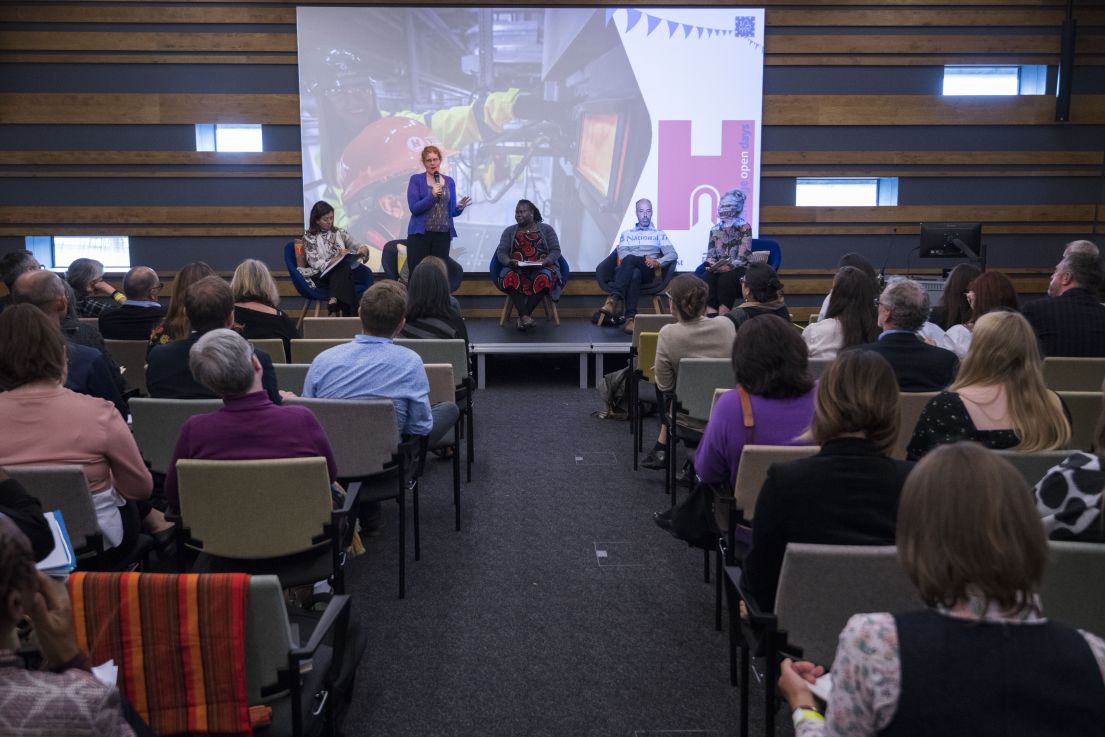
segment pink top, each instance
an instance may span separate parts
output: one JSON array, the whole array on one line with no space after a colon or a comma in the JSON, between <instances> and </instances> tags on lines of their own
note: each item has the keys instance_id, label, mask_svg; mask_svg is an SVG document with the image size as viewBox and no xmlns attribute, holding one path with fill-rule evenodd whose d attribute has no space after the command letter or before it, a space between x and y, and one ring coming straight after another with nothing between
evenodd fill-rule
<instances>
[{"instance_id":1,"label":"pink top","mask_svg":"<svg viewBox=\"0 0 1105 737\"><path fill-rule=\"evenodd\" d=\"M152 488L152 477L143 460L135 440L117 409L110 402L71 391L53 382L35 382L0 394L0 465L59 464L77 464L83 467L90 491L94 494L113 488L126 499L140 500L149 498Z\"/></svg>"}]
</instances>

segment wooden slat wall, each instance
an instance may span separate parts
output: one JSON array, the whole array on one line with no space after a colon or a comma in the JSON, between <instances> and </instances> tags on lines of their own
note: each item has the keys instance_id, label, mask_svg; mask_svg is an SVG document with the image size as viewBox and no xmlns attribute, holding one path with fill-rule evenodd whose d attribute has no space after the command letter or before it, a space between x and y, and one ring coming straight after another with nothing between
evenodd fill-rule
<instances>
[{"instance_id":1,"label":"wooden slat wall","mask_svg":"<svg viewBox=\"0 0 1105 737\"><path fill-rule=\"evenodd\" d=\"M764 184L806 176L890 176L919 181L948 180L946 201L919 205L901 195L898 208L802 208L766 198L761 210L761 234L785 240L845 236L873 244L887 237L915 235L918 220L981 220L986 234L1000 237L1037 236L1048 242L1105 233L1105 140L1093 146L1068 133L1082 126L1105 126L1105 93L1075 95L1070 124L1055 124L1053 96L1005 98L947 98L932 94L862 94L821 94L813 88L794 94L779 94L765 88L763 170ZM182 245L204 238L263 238L281 244L301 226L299 199L257 205L231 202L219 207L196 207L175 201L96 204L80 195L128 182L156 184L156 180L221 180L240 187L302 177L299 150L269 151L262 154L217 154L180 150L180 141L157 148L98 150L49 137L35 152L6 146L5 126L48 125L85 126L175 126L216 122L249 122L280 126L299 126L298 96L258 89L233 92L75 91L46 82L40 90L0 91L0 193L25 181L51 180L75 193L65 205L12 205L0 194L0 248L14 247L22 235L128 234L135 238L179 238ZM257 65L293 69L296 63L295 5L376 5L350 0L197 0L91 0L79 3L16 1L0 7L0 76L13 65L40 64L48 81L52 65L143 65L154 74L180 74L178 65ZM880 0L762 0L754 5L767 7L765 61L769 67L847 68L882 67L886 75L952 63L1057 64L1066 0ZM931 130L907 135L898 149L865 150L854 142L819 151L772 146L773 132L796 126L839 130L842 143L854 131L880 126ZM1097 0L1077 0L1074 11L1079 23L1076 75L1105 75L1105 7ZM1036 203L987 198L977 205L955 192L954 181L971 180L973 187L997 192L1012 177L1041 193ZM976 142L933 149L928 137L965 125L981 131ZM987 125L1024 132L1025 146L989 150L984 137ZM824 289L827 269L805 278L799 294ZM1055 255L1050 252L1023 267L1046 271ZM1049 188L1085 193L1057 203ZM427 5L481 5L469 0L451 0ZM1024 278L1025 288L1041 287L1039 275ZM581 281L568 293L592 293ZM577 5L569 0L547 0L549 5ZM231 263L253 253L229 253ZM838 254L820 259L827 266ZM669 4L656 0L638 6Z\"/></svg>"}]
</instances>

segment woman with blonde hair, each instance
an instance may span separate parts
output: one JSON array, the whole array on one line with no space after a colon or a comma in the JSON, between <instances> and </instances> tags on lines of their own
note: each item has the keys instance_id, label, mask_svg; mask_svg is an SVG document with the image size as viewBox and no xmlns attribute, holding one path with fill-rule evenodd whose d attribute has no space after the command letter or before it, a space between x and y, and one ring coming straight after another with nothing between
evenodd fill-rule
<instances>
[{"instance_id":1,"label":"woman with blonde hair","mask_svg":"<svg viewBox=\"0 0 1105 737\"><path fill-rule=\"evenodd\" d=\"M905 483L898 511L897 538L898 559L927 607L912 612L854 614L841 633L832 668L832 686L823 712L808 687L825 669L808 662L783 661L779 685L791 708L797 737L901 735L1102 735L1105 713L1105 643L1099 637L1046 619L1037 593L1047 565L1048 547L1024 480L1007 460L973 443L958 443L935 450L914 468Z\"/></svg>"},{"instance_id":2,"label":"woman with blonde hair","mask_svg":"<svg viewBox=\"0 0 1105 737\"><path fill-rule=\"evenodd\" d=\"M917 460L936 446L971 439L993 449L1013 448L1030 452L1065 447L1071 436L1070 424L1060 398L1045 386L1036 335L1026 320L1019 313L1000 311L980 316L974 327L972 345L953 385L926 404L908 447L908 458Z\"/></svg>"},{"instance_id":3,"label":"woman with blonde hair","mask_svg":"<svg viewBox=\"0 0 1105 737\"><path fill-rule=\"evenodd\" d=\"M914 464L888 457L897 437L900 420L898 383L890 363L878 353L862 349L844 350L824 372L817 386L811 433L820 450L815 456L771 466L755 507L751 546L743 565L745 580L760 610L771 611L786 546L790 542L850 545L894 545L899 493Z\"/></svg>"},{"instance_id":4,"label":"woman with blonde hair","mask_svg":"<svg viewBox=\"0 0 1105 737\"><path fill-rule=\"evenodd\" d=\"M285 354L290 356L290 340L301 337L294 322L277 307L280 300L276 284L267 266L257 259L247 259L237 266L230 284L235 300L235 321L245 339L264 339L281 338L284 343Z\"/></svg>"},{"instance_id":5,"label":"woman with blonde hair","mask_svg":"<svg viewBox=\"0 0 1105 737\"><path fill-rule=\"evenodd\" d=\"M177 274L172 283L170 303L164 319L151 333L149 340L150 348L177 340L187 339L192 331L190 323L185 312L185 295L192 284L206 277L216 275L215 270L205 262L197 261L186 265Z\"/></svg>"}]
</instances>

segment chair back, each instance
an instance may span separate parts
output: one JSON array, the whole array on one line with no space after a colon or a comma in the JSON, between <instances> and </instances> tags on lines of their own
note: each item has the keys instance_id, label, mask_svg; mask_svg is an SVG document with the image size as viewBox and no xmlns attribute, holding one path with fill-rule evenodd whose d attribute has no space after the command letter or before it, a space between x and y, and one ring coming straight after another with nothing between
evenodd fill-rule
<instances>
[{"instance_id":1,"label":"chair back","mask_svg":"<svg viewBox=\"0 0 1105 737\"><path fill-rule=\"evenodd\" d=\"M331 523L332 503L326 458L321 457L254 460L179 460L176 467L182 520L193 540L201 544L204 553L225 558L253 560L275 558L299 553L331 544L323 530Z\"/></svg>"},{"instance_id":2,"label":"chair back","mask_svg":"<svg viewBox=\"0 0 1105 737\"><path fill-rule=\"evenodd\" d=\"M1040 595L1044 611L1048 617L1066 625L1097 633L1105 631L1105 588L1091 582L1100 581L1101 573L1105 568L1105 544L1063 541L1050 541L1049 563L1043 578Z\"/></svg>"},{"instance_id":3,"label":"chair back","mask_svg":"<svg viewBox=\"0 0 1105 737\"><path fill-rule=\"evenodd\" d=\"M246 696L248 704L258 704L271 699L281 683L280 673L287 670L288 653L293 645L293 640L284 597L279 578L274 575L258 575L250 577L245 619L245 642Z\"/></svg>"},{"instance_id":4,"label":"chair back","mask_svg":"<svg viewBox=\"0 0 1105 737\"><path fill-rule=\"evenodd\" d=\"M731 360L726 358L683 358L679 362L677 371L675 393L682 408L686 411L690 418L705 421L709 418L715 390L719 388L731 388L735 386L735 377Z\"/></svg>"},{"instance_id":5,"label":"chair back","mask_svg":"<svg viewBox=\"0 0 1105 737\"><path fill-rule=\"evenodd\" d=\"M391 465L400 441L394 405L390 399L330 399L295 397L285 399L285 404L305 406L311 410L327 435L337 464L339 479L359 479L380 473Z\"/></svg>"},{"instance_id":6,"label":"chair back","mask_svg":"<svg viewBox=\"0 0 1105 737\"><path fill-rule=\"evenodd\" d=\"M742 450L740 462L734 487L735 506L745 520L749 521L753 519L756 503L761 489L766 479L768 469L772 464L786 462L814 455L820 451L820 446L812 445L799 446L745 445Z\"/></svg>"},{"instance_id":7,"label":"chair back","mask_svg":"<svg viewBox=\"0 0 1105 737\"><path fill-rule=\"evenodd\" d=\"M1103 408L1103 393L1099 391L1063 391L1057 392L1070 412L1072 436L1066 447L1082 450L1089 450L1094 442L1097 422Z\"/></svg>"},{"instance_id":8,"label":"chair back","mask_svg":"<svg viewBox=\"0 0 1105 737\"><path fill-rule=\"evenodd\" d=\"M456 387L453 375L453 369L451 364L424 364L430 388L429 397L430 405L445 402L454 402L456 397Z\"/></svg>"},{"instance_id":9,"label":"chair back","mask_svg":"<svg viewBox=\"0 0 1105 737\"><path fill-rule=\"evenodd\" d=\"M89 538L101 534L83 470L80 465L58 464L45 465L7 466L2 469L24 486L27 492L39 501L44 511L60 511L64 520L66 528L75 551L80 551L90 547Z\"/></svg>"},{"instance_id":10,"label":"chair back","mask_svg":"<svg viewBox=\"0 0 1105 737\"><path fill-rule=\"evenodd\" d=\"M767 262L775 271L778 271L781 265L781 249L779 243L775 240L771 239L753 238L751 245L751 252L762 251L767 251L769 254Z\"/></svg>"},{"instance_id":11,"label":"chair back","mask_svg":"<svg viewBox=\"0 0 1105 737\"><path fill-rule=\"evenodd\" d=\"M396 339L394 343L412 350L422 358L424 364L439 363L450 363L453 368L454 379L458 384L469 377L468 357L463 339Z\"/></svg>"},{"instance_id":12,"label":"chair back","mask_svg":"<svg viewBox=\"0 0 1105 737\"><path fill-rule=\"evenodd\" d=\"M1046 472L1069 456L1072 451L1068 449L1060 450L1028 452L1010 449L994 451L1012 464L1022 476L1029 486L1033 487L1042 479Z\"/></svg>"},{"instance_id":13,"label":"chair back","mask_svg":"<svg viewBox=\"0 0 1105 737\"><path fill-rule=\"evenodd\" d=\"M283 339L279 338L274 338L270 339L249 339L248 341L254 348L267 354L275 365L286 363L288 359L285 350L285 345Z\"/></svg>"},{"instance_id":14,"label":"chair back","mask_svg":"<svg viewBox=\"0 0 1105 737\"><path fill-rule=\"evenodd\" d=\"M1087 391L1100 392L1105 374L1105 358L1095 357L1046 357L1043 362L1043 373L1046 386L1055 391Z\"/></svg>"},{"instance_id":15,"label":"chair back","mask_svg":"<svg viewBox=\"0 0 1105 737\"><path fill-rule=\"evenodd\" d=\"M99 319L98 317L79 317L78 319L80 323L93 327L98 329Z\"/></svg>"},{"instance_id":16,"label":"chair back","mask_svg":"<svg viewBox=\"0 0 1105 737\"><path fill-rule=\"evenodd\" d=\"M293 392L297 394L302 394L307 373L310 367L310 363L275 363L274 367L279 390Z\"/></svg>"},{"instance_id":17,"label":"chair back","mask_svg":"<svg viewBox=\"0 0 1105 737\"><path fill-rule=\"evenodd\" d=\"M636 363L637 368L639 369L643 378L650 383L655 383L655 363L658 340L658 332L645 332L638 335L638 349Z\"/></svg>"},{"instance_id":18,"label":"chair back","mask_svg":"<svg viewBox=\"0 0 1105 737\"><path fill-rule=\"evenodd\" d=\"M631 346L635 347L639 346L640 338L641 333L650 332L658 333L662 326L673 323L677 320L669 314L638 314L635 318L634 323L634 327L631 340Z\"/></svg>"},{"instance_id":19,"label":"chair back","mask_svg":"<svg viewBox=\"0 0 1105 737\"><path fill-rule=\"evenodd\" d=\"M714 394L711 405L710 414L711 418L716 405L719 400L727 391L731 391L730 389L716 388Z\"/></svg>"},{"instance_id":20,"label":"chair back","mask_svg":"<svg viewBox=\"0 0 1105 737\"><path fill-rule=\"evenodd\" d=\"M853 614L868 612L903 612L922 608L923 604L908 577L899 564L895 546L824 545L788 543L776 591L775 611L780 628L787 632L789 643L802 648L802 659L818 663L832 663L841 631Z\"/></svg>"},{"instance_id":21,"label":"chair back","mask_svg":"<svg viewBox=\"0 0 1105 737\"><path fill-rule=\"evenodd\" d=\"M309 301L322 300L327 299L327 293L311 287L303 276L298 270L295 255L295 246L294 241L289 241L284 248L284 263L294 287L301 297Z\"/></svg>"},{"instance_id":22,"label":"chair back","mask_svg":"<svg viewBox=\"0 0 1105 737\"><path fill-rule=\"evenodd\" d=\"M222 399L187 399L133 398L128 402L132 420L131 429L144 458L154 472L166 474L182 426L189 417L214 411L222 406Z\"/></svg>"},{"instance_id":23,"label":"chair back","mask_svg":"<svg viewBox=\"0 0 1105 737\"><path fill-rule=\"evenodd\" d=\"M331 348L350 342L350 339L292 339L290 343L291 351L290 362L309 364L321 353Z\"/></svg>"},{"instance_id":24,"label":"chair back","mask_svg":"<svg viewBox=\"0 0 1105 737\"><path fill-rule=\"evenodd\" d=\"M808 369L809 373L815 380L820 378L829 365L831 365L835 359L810 359L808 362Z\"/></svg>"},{"instance_id":25,"label":"chair back","mask_svg":"<svg viewBox=\"0 0 1105 737\"><path fill-rule=\"evenodd\" d=\"M303 337L307 339L333 339L350 340L362 332L362 324L359 317L314 317L304 319L303 326Z\"/></svg>"},{"instance_id":26,"label":"chair back","mask_svg":"<svg viewBox=\"0 0 1105 737\"><path fill-rule=\"evenodd\" d=\"M146 376L146 360L149 343L145 340L125 340L105 339L104 343L108 353L116 364L125 369L124 376L130 386L139 389L143 394L147 393Z\"/></svg>"},{"instance_id":27,"label":"chair back","mask_svg":"<svg viewBox=\"0 0 1105 737\"><path fill-rule=\"evenodd\" d=\"M907 448L923 409L931 399L937 396L940 392L899 392L900 422L898 435L890 455L891 458L900 459L906 459Z\"/></svg>"},{"instance_id":28,"label":"chair back","mask_svg":"<svg viewBox=\"0 0 1105 737\"><path fill-rule=\"evenodd\" d=\"M665 291L677 272L678 264L678 259L662 266L662 273L660 277L647 284L641 286L640 295L657 295Z\"/></svg>"}]
</instances>

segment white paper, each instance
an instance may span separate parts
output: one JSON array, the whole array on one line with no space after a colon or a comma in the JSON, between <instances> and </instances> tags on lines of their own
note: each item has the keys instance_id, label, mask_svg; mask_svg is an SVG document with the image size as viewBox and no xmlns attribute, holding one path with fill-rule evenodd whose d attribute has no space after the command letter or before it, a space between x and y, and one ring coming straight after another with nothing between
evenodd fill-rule
<instances>
[{"instance_id":1,"label":"white paper","mask_svg":"<svg viewBox=\"0 0 1105 737\"><path fill-rule=\"evenodd\" d=\"M827 703L832 685L831 673L825 673L816 680L815 683L809 685L810 692L818 698Z\"/></svg>"},{"instance_id":2,"label":"white paper","mask_svg":"<svg viewBox=\"0 0 1105 737\"><path fill-rule=\"evenodd\" d=\"M117 680L118 668L113 660L109 660L100 665L92 667L91 671L95 678L104 684L113 687L117 686Z\"/></svg>"}]
</instances>

